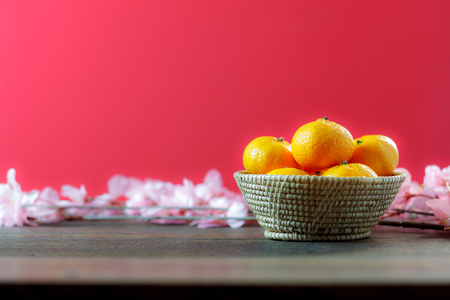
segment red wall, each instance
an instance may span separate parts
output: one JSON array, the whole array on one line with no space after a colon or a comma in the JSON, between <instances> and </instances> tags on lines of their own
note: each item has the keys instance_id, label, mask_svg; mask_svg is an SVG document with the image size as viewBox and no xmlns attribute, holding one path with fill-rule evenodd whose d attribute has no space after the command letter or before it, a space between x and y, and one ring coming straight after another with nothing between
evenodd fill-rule
<instances>
[{"instance_id":1,"label":"red wall","mask_svg":"<svg viewBox=\"0 0 450 300\"><path fill-rule=\"evenodd\" d=\"M217 168L225 176L225 185L236 190L232 172L243 168L241 158L245 145L254 138L263 135L283 136L289 141L298 127L325 115L349 129L355 138L365 134L384 134L394 139L400 149L400 166L410 169L415 180L421 181L426 164L438 164L441 168L450 165L450 1L230 1L21 1L0 1L0 177L4 183L7 168L17 168L19 182L25 190L65 184L85 184L91 195L106 191L106 180L115 173L143 178L151 177L180 183L184 176L199 182L209 168Z\"/></svg>"}]
</instances>

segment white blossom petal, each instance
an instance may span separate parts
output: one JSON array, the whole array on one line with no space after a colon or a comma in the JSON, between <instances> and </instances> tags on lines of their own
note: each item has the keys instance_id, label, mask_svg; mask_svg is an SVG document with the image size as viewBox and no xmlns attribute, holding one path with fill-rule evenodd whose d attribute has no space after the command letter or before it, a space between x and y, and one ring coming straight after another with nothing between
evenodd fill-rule
<instances>
[{"instance_id":1,"label":"white blossom petal","mask_svg":"<svg viewBox=\"0 0 450 300\"><path fill-rule=\"evenodd\" d=\"M84 205L87 194L86 190L83 184L82 186L81 184L80 189L70 185L63 185L61 188L61 195L70 199L74 202L75 205Z\"/></svg>"},{"instance_id":2,"label":"white blossom petal","mask_svg":"<svg viewBox=\"0 0 450 300\"><path fill-rule=\"evenodd\" d=\"M227 211L226 216L229 217L247 217L247 208L244 203L240 202L233 202L232 204ZM245 221L246 220L227 220L228 225L232 228L238 228L244 225Z\"/></svg>"},{"instance_id":3,"label":"white blossom petal","mask_svg":"<svg viewBox=\"0 0 450 300\"><path fill-rule=\"evenodd\" d=\"M117 174L111 177L108 181L108 193L110 194L112 198L116 199L125 194L127 187L128 183L128 179L122 175Z\"/></svg>"}]
</instances>

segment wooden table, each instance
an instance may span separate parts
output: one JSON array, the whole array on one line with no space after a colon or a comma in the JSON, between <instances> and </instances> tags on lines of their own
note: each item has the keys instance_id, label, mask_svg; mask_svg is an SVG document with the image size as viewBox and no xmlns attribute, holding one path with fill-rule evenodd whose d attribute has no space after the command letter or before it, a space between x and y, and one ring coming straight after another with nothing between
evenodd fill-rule
<instances>
[{"instance_id":1,"label":"wooden table","mask_svg":"<svg viewBox=\"0 0 450 300\"><path fill-rule=\"evenodd\" d=\"M0 292L11 293L31 299L43 297L49 293L68 299L88 299L103 296L118 296L136 299L153 297L195 299L202 295L222 299L239 296L250 298L268 296L272 297L289 296L329 296L348 299L417 299L450 297L450 232L384 227L376 227L368 239L346 242L287 242L275 241L264 238L262 229L258 225L246 226L238 229L224 228L199 229L185 225L159 225L133 222L87 221L73 221L32 227L0 228Z\"/></svg>"}]
</instances>

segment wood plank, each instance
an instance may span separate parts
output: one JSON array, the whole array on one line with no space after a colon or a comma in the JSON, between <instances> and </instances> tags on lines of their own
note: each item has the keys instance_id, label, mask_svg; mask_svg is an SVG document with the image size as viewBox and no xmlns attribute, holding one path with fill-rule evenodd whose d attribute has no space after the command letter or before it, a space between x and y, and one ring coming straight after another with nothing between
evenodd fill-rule
<instances>
[{"instance_id":1,"label":"wood plank","mask_svg":"<svg viewBox=\"0 0 450 300\"><path fill-rule=\"evenodd\" d=\"M450 285L450 258L440 256L431 258L415 257L388 257L384 258L338 257L280 258L172 258L168 259L146 258L0 258L0 284L23 284L114 285L118 284L149 285L172 285L177 286L190 285L213 286L357 286L434 285Z\"/></svg>"},{"instance_id":2,"label":"wood plank","mask_svg":"<svg viewBox=\"0 0 450 300\"><path fill-rule=\"evenodd\" d=\"M237 229L225 228L200 229L187 226L173 226L123 222L65 222L57 224L34 227L0 228L0 285L4 287L12 285L41 285L52 286L56 285L103 286L122 285L137 286L163 286L286 287L305 287L410 286L414 285L446 287L450 285L450 233L429 230L376 227L368 239L344 242L287 242L275 241L264 238L262 229L258 226L250 226Z\"/></svg>"},{"instance_id":3,"label":"wood plank","mask_svg":"<svg viewBox=\"0 0 450 300\"><path fill-rule=\"evenodd\" d=\"M411 255L416 256L429 256L440 255L450 257L450 249L449 244L450 232L389 227L376 227L368 239L344 242L283 242L266 239L263 234L263 229L258 226L243 227L238 229L224 228L216 228L200 229L188 226L174 226L139 223L103 222L66 222L57 224L34 227L26 227L0 228L0 257L36 256L45 257L158 257L286 257L322 255L378 256L378 257Z\"/></svg>"}]
</instances>

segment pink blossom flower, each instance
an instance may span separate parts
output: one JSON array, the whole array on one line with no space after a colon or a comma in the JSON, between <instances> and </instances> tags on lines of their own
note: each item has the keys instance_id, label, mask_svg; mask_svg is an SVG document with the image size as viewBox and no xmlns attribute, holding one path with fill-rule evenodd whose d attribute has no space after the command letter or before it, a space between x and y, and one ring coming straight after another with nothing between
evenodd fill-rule
<instances>
[{"instance_id":1,"label":"pink blossom flower","mask_svg":"<svg viewBox=\"0 0 450 300\"><path fill-rule=\"evenodd\" d=\"M172 196L174 192L175 186L174 184L170 182L166 182L159 180L150 179L146 179L144 185L144 192L147 198L151 201L156 204L158 204L162 201L161 197L164 195L165 196Z\"/></svg>"},{"instance_id":2,"label":"pink blossom flower","mask_svg":"<svg viewBox=\"0 0 450 300\"><path fill-rule=\"evenodd\" d=\"M125 195L128 186L129 180L122 175L118 174L113 176L109 179L107 184L108 188L108 192L97 196L92 199L86 202L84 206L87 207L116 206L120 206L123 202L119 203L119 198ZM83 213L86 215L95 215L102 216L119 215L123 213L122 210L108 209L100 209L90 209Z\"/></svg>"},{"instance_id":3,"label":"pink blossom flower","mask_svg":"<svg viewBox=\"0 0 450 300\"><path fill-rule=\"evenodd\" d=\"M427 196L423 196L419 195L419 196L410 197L408 202L406 206L405 204L405 209L410 210L414 210L416 209L426 211L430 209L426 204L427 201L434 198L431 198Z\"/></svg>"},{"instance_id":4,"label":"pink blossom flower","mask_svg":"<svg viewBox=\"0 0 450 300\"><path fill-rule=\"evenodd\" d=\"M434 191L437 197L442 200L448 202L450 202L450 193L448 187L444 186L439 186L434 188Z\"/></svg>"},{"instance_id":5,"label":"pink blossom flower","mask_svg":"<svg viewBox=\"0 0 450 300\"><path fill-rule=\"evenodd\" d=\"M84 206L89 209L84 209L82 210L84 215L110 216L111 215L119 215L123 213L122 210L109 209L95 208L88 208L91 207L114 206L116 206L116 204L115 199L111 198L109 194L105 193L106 194L99 195L95 197L84 205Z\"/></svg>"},{"instance_id":6,"label":"pink blossom flower","mask_svg":"<svg viewBox=\"0 0 450 300\"><path fill-rule=\"evenodd\" d=\"M73 186L69 185L63 185L61 188L61 195L68 198L72 201L72 205L80 206L84 205L87 200L87 193L86 189L84 185L81 185L79 189Z\"/></svg>"},{"instance_id":7,"label":"pink blossom flower","mask_svg":"<svg viewBox=\"0 0 450 300\"><path fill-rule=\"evenodd\" d=\"M159 206L163 202L167 203L166 197L172 197L174 188L173 184L169 182L164 182L159 180L147 179L144 182L135 178L129 178L129 182L125 196L127 199L125 203L127 207L141 207L138 209L128 209L124 211L128 215L141 215L149 217L164 209L158 208L153 208L150 206Z\"/></svg>"},{"instance_id":8,"label":"pink blossom flower","mask_svg":"<svg viewBox=\"0 0 450 300\"><path fill-rule=\"evenodd\" d=\"M174 185L173 195L164 196L160 197L160 201L159 205L169 207L192 207L200 205L200 199L195 195L193 182L185 178L183 180L183 185ZM168 216L183 216L187 217L195 215L192 210L182 209L164 209L157 208L153 209L147 209L145 212L146 217L150 215L155 217ZM188 222L184 220L162 219L152 220L151 222L162 224L182 224Z\"/></svg>"},{"instance_id":9,"label":"pink blossom flower","mask_svg":"<svg viewBox=\"0 0 450 300\"><path fill-rule=\"evenodd\" d=\"M233 202L231 206L229 207L227 211L226 216L231 218L234 217L247 217L248 215L248 209L244 203L240 202ZM226 221L231 228L238 228L244 225L245 221L246 220L242 220L230 219Z\"/></svg>"},{"instance_id":10,"label":"pink blossom flower","mask_svg":"<svg viewBox=\"0 0 450 300\"><path fill-rule=\"evenodd\" d=\"M34 222L29 221L21 205L32 205L39 195L39 191L35 190L28 193L22 192L21 188L15 179L16 173L15 169L12 168L7 171L7 184L0 184L0 226L4 226L9 227L17 225L18 226L22 226L25 224L35 226Z\"/></svg>"},{"instance_id":11,"label":"pink blossom flower","mask_svg":"<svg viewBox=\"0 0 450 300\"><path fill-rule=\"evenodd\" d=\"M29 193L22 192L20 186L15 180L15 170L11 169L7 175L7 184L0 184L0 226L10 226L27 224L34 225L28 218L41 222L55 222L70 218L81 218L86 215L110 215L121 214L125 212L120 210L101 208L108 206L116 206L139 207L139 209L126 209L125 213L129 215L141 215L145 217L187 217L187 220L163 219L152 220L152 222L164 224L185 224L190 217L206 217L202 219L193 221L190 225L196 225L200 228L215 226L228 226L235 228L242 226L246 222L242 220L222 220L207 218L211 216L236 218L247 217L248 206L241 194L231 191L224 187L221 174L215 169L208 171L202 183L195 185L189 180L185 178L182 185L176 185L158 180L148 179L144 181L136 178L127 178L121 175L113 175L108 182L108 192L93 198L88 197L84 184L78 188L70 185L62 185L60 194L49 186L40 191L34 190ZM211 208L209 209L194 209L199 206ZM78 206L82 208L69 208L69 206ZM66 198L61 200L60 195Z\"/></svg>"},{"instance_id":12,"label":"pink blossom flower","mask_svg":"<svg viewBox=\"0 0 450 300\"><path fill-rule=\"evenodd\" d=\"M409 194L412 195L423 195L432 198L436 198L436 195L433 189L427 186L421 185L420 185L416 182L413 181L411 184L409 191Z\"/></svg>"},{"instance_id":13,"label":"pink blossom flower","mask_svg":"<svg viewBox=\"0 0 450 300\"><path fill-rule=\"evenodd\" d=\"M192 210L184 209L170 209L157 207L153 208L144 208L140 210L141 215L151 217L177 216L192 217L205 216L205 219L195 220L190 223L190 225L196 225L200 228L223 226L229 225L225 220L206 218L208 216L225 217L228 209L235 202L239 202L246 207L245 216L248 209L242 195L230 191L224 187L221 174L215 169L208 171L202 183L195 185L188 179L183 179L183 185L166 185L159 181L151 180L147 180L145 185L146 194L155 206L176 207L197 207L195 206L211 207L211 209L196 209ZM162 219L157 219L150 222L164 224L174 224L187 223L183 220ZM239 210L233 208L230 213L240 214ZM164 193L158 192L165 189ZM215 208L223 208L222 210L214 209ZM233 207L239 207L239 204Z\"/></svg>"},{"instance_id":14,"label":"pink blossom flower","mask_svg":"<svg viewBox=\"0 0 450 300\"><path fill-rule=\"evenodd\" d=\"M80 185L80 189L70 185L62 185L60 194L64 197L70 198L67 200L62 200L58 202L58 205L62 207L69 206L84 206L87 201L87 193L86 189L84 185ZM80 218L89 211L78 208L68 208L63 211L64 215L69 218Z\"/></svg>"},{"instance_id":15,"label":"pink blossom flower","mask_svg":"<svg viewBox=\"0 0 450 300\"><path fill-rule=\"evenodd\" d=\"M447 167L442 169L441 172L445 180L445 181L449 182L450 180L450 166Z\"/></svg>"},{"instance_id":16,"label":"pink blossom flower","mask_svg":"<svg viewBox=\"0 0 450 300\"><path fill-rule=\"evenodd\" d=\"M425 168L424 185L427 188L432 190L438 198L445 201L449 201L450 195L450 166L441 170L438 166L434 165L430 165Z\"/></svg>"},{"instance_id":17,"label":"pink blossom flower","mask_svg":"<svg viewBox=\"0 0 450 300\"><path fill-rule=\"evenodd\" d=\"M46 187L40 192L38 199L34 203L35 207L26 207L25 210L27 216L34 219L39 222L48 223L58 222L64 220L65 217L58 208L54 208L40 207L38 206L55 206L57 207L62 205L58 192L50 187Z\"/></svg>"},{"instance_id":18,"label":"pink blossom flower","mask_svg":"<svg viewBox=\"0 0 450 300\"><path fill-rule=\"evenodd\" d=\"M407 169L403 168L398 168L393 171L399 173L406 174L406 178L401 187L399 192L396 196L394 200L389 209L391 210L395 208L399 209L403 209L405 206L408 199L409 190L410 190L412 182L410 173Z\"/></svg>"},{"instance_id":19,"label":"pink blossom flower","mask_svg":"<svg viewBox=\"0 0 450 300\"><path fill-rule=\"evenodd\" d=\"M234 218L240 218L248 216L248 209L244 203L240 202L234 202L230 205L228 204L229 200L225 197L221 197L219 198L215 198L210 202L214 202L214 208L229 208L226 210L208 210L207 216L223 217ZM217 227L229 226L232 228L238 228L244 225L245 221L246 220L230 219L225 220L219 219L204 218L206 219L195 220L189 224L192 226L196 225L200 228Z\"/></svg>"},{"instance_id":20,"label":"pink blossom flower","mask_svg":"<svg viewBox=\"0 0 450 300\"><path fill-rule=\"evenodd\" d=\"M141 207L148 206L152 205L148 198L146 196L144 187L144 183L140 180L136 178L129 178L127 187L125 192L125 196L127 199L124 206L131 207ZM126 209L124 214L131 215L140 215L139 209Z\"/></svg>"},{"instance_id":21,"label":"pink blossom flower","mask_svg":"<svg viewBox=\"0 0 450 300\"><path fill-rule=\"evenodd\" d=\"M411 175L407 169L402 168L398 168L393 171L396 172L406 174L406 178L394 200L384 217L392 216L392 211L396 209L405 210L429 210L426 204L427 201L436 197L434 191L430 188L421 186L416 182L411 180ZM396 219L407 220L414 220L418 218L418 214L410 213L402 213L395 216Z\"/></svg>"},{"instance_id":22,"label":"pink blossom flower","mask_svg":"<svg viewBox=\"0 0 450 300\"><path fill-rule=\"evenodd\" d=\"M440 220L442 224L449 224L450 211L450 207L449 203L446 202L439 199L433 199L426 202L427 206L430 207L433 212L434 215Z\"/></svg>"},{"instance_id":23,"label":"pink blossom flower","mask_svg":"<svg viewBox=\"0 0 450 300\"><path fill-rule=\"evenodd\" d=\"M199 211L198 216L209 216L222 217L226 217L227 210L230 205L230 200L226 197L223 196L221 197L214 198L209 201L209 206L211 206L211 209ZM190 223L191 226L197 225L199 228L218 227L227 226L227 221L219 219L206 218L204 219L195 220ZM218 209L212 209L214 208L220 208Z\"/></svg>"},{"instance_id":24,"label":"pink blossom flower","mask_svg":"<svg viewBox=\"0 0 450 300\"><path fill-rule=\"evenodd\" d=\"M390 207L390 210L397 208L397 209L414 210L426 211L431 209L437 218L445 223L448 218L450 208L449 204L450 192L449 182L450 178L450 166L441 170L437 165L430 165L425 168L424 184L420 185L416 182L410 180L409 172L405 169L396 169L396 171L407 174L407 178L401 188L393 203ZM398 219L408 219L417 221L422 220L428 220L433 218L431 217L425 217L415 213L404 213L395 217ZM392 212L388 212L385 216L392 216Z\"/></svg>"},{"instance_id":25,"label":"pink blossom flower","mask_svg":"<svg viewBox=\"0 0 450 300\"><path fill-rule=\"evenodd\" d=\"M219 197L223 195L223 182L222 177L219 171L215 169L211 169L213 170L209 170L205 176L203 183L196 185L194 191L195 195L200 199L202 199L204 203L208 203L212 198Z\"/></svg>"},{"instance_id":26,"label":"pink blossom flower","mask_svg":"<svg viewBox=\"0 0 450 300\"><path fill-rule=\"evenodd\" d=\"M112 199L119 199L119 197L124 196L127 190L129 180L125 177L122 175L118 174L113 176L108 180L108 194L111 198Z\"/></svg>"},{"instance_id":27,"label":"pink blossom flower","mask_svg":"<svg viewBox=\"0 0 450 300\"><path fill-rule=\"evenodd\" d=\"M188 207L198 206L200 204L201 200L195 194L194 183L186 178L184 178L183 181L183 185L179 185L175 186L174 192L171 201L173 206Z\"/></svg>"},{"instance_id":28,"label":"pink blossom flower","mask_svg":"<svg viewBox=\"0 0 450 300\"><path fill-rule=\"evenodd\" d=\"M141 180L134 178L129 178L129 183L125 195L127 199L125 203L127 207L141 207L138 209L128 209L124 211L128 215L141 215L145 217L151 217L160 212L160 216L170 215L169 211L157 207L153 208L150 206L158 206L167 204L168 200L165 199L172 197L174 188L173 184L169 182L164 182L159 180L147 179L143 182Z\"/></svg>"},{"instance_id":29,"label":"pink blossom flower","mask_svg":"<svg viewBox=\"0 0 450 300\"><path fill-rule=\"evenodd\" d=\"M432 188L439 186L445 186L445 179L444 175L439 167L435 165L427 165L425 169L425 174L423 182L425 187L426 186Z\"/></svg>"}]
</instances>

